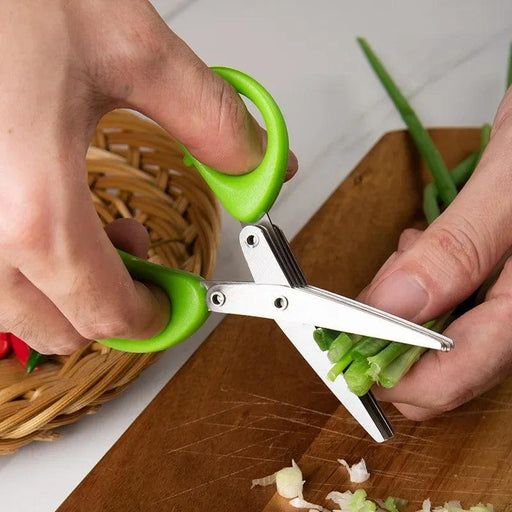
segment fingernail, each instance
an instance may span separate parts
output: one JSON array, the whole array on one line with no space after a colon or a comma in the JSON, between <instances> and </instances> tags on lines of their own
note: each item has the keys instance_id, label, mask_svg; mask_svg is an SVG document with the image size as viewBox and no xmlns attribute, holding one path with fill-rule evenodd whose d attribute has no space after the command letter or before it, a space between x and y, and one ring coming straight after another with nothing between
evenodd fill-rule
<instances>
[{"instance_id":1,"label":"fingernail","mask_svg":"<svg viewBox=\"0 0 512 512\"><path fill-rule=\"evenodd\" d=\"M415 277L409 273L403 270L397 270L391 274L385 279L368 295L367 300L371 305L395 315L412 320L424 309L428 302L428 293Z\"/></svg>"}]
</instances>

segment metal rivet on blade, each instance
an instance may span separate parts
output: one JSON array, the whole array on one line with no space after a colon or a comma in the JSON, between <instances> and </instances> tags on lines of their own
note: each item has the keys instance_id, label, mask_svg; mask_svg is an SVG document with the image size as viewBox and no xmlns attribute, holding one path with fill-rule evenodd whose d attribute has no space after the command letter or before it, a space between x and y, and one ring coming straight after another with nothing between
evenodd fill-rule
<instances>
[{"instance_id":1,"label":"metal rivet on blade","mask_svg":"<svg viewBox=\"0 0 512 512\"><path fill-rule=\"evenodd\" d=\"M274 305L277 309L282 310L286 309L288 305L288 301L286 297L282 296L277 298L276 298L274 302Z\"/></svg>"},{"instance_id":2,"label":"metal rivet on blade","mask_svg":"<svg viewBox=\"0 0 512 512\"><path fill-rule=\"evenodd\" d=\"M251 234L247 236L246 241L246 245L251 248L253 248L258 245L259 240L257 236L253 234Z\"/></svg>"},{"instance_id":3,"label":"metal rivet on blade","mask_svg":"<svg viewBox=\"0 0 512 512\"><path fill-rule=\"evenodd\" d=\"M218 306L222 306L225 302L226 298L224 294L220 292L213 292L211 296L211 301L214 305Z\"/></svg>"}]
</instances>

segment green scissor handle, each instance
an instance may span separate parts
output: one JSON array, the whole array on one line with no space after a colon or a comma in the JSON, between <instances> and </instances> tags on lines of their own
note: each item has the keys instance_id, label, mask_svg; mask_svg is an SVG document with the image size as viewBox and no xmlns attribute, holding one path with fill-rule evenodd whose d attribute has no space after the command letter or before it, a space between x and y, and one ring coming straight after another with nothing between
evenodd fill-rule
<instances>
[{"instance_id":1,"label":"green scissor handle","mask_svg":"<svg viewBox=\"0 0 512 512\"><path fill-rule=\"evenodd\" d=\"M118 251L125 265L133 278L140 281L156 284L166 293L171 303L171 317L164 330L152 338L144 340L116 339L98 340L103 344L120 351L141 353L161 351L184 340L190 336L205 322L209 315L209 311L206 304L206 290L201 284L203 280L200 276L183 271L166 267L149 262L119 250Z\"/></svg>"},{"instance_id":2,"label":"green scissor handle","mask_svg":"<svg viewBox=\"0 0 512 512\"><path fill-rule=\"evenodd\" d=\"M247 174L236 176L224 174L205 165L197 160L184 148L186 165L194 165L231 215L242 222L251 223L258 221L273 205L282 187L286 173L289 150L287 128L283 117L278 106L272 97L261 85L248 75L234 69L214 66L213 70L236 89L241 94L245 96L253 102L262 114L265 123L268 136L268 143L266 153L261 162L254 170Z\"/></svg>"},{"instance_id":3,"label":"green scissor handle","mask_svg":"<svg viewBox=\"0 0 512 512\"><path fill-rule=\"evenodd\" d=\"M284 181L288 159L288 138L286 126L282 115L276 103L267 91L251 77L239 71L228 68L218 67L212 69L235 88L240 93L249 98L260 110L266 125L268 136L268 143L266 153L260 165L248 174L237 176L227 175L206 166L195 159L184 147L186 164L195 166L229 212L240 221L250 223L259 220L271 207L278 195ZM121 351L143 353L163 350L184 340L193 334L206 320L209 314L206 302L206 290L202 285L202 278L194 274L157 265L123 252L118 251L129 272L134 279L154 284L163 289L171 302L171 316L167 325L161 333L147 340L116 339L98 340L103 344Z\"/></svg>"}]
</instances>

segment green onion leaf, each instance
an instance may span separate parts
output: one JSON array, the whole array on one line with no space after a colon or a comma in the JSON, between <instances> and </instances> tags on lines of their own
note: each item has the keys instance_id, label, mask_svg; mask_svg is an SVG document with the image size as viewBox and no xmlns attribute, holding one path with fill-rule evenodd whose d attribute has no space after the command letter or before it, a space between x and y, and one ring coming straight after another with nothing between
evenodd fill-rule
<instances>
[{"instance_id":1,"label":"green onion leaf","mask_svg":"<svg viewBox=\"0 0 512 512\"><path fill-rule=\"evenodd\" d=\"M437 148L415 112L390 75L382 63L373 51L365 39L359 37L357 41L365 54L371 66L396 107L409 130L409 132L426 163L433 177L445 206L449 204L456 198L457 190L450 176L447 168Z\"/></svg>"}]
</instances>

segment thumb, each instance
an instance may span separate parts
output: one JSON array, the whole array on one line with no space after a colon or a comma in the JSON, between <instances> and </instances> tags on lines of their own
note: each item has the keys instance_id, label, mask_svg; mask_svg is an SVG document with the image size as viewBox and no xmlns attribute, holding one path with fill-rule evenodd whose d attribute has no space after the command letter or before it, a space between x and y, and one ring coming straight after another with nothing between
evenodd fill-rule
<instances>
[{"instance_id":1,"label":"thumb","mask_svg":"<svg viewBox=\"0 0 512 512\"><path fill-rule=\"evenodd\" d=\"M512 243L512 231L510 225L512 218L512 183L510 179L512 168L512 123L510 116L496 128L491 140L474 174L449 208L420 236L394 258L363 293L360 299L374 306L399 316L418 322L423 322L436 317L454 307L468 297L484 280Z\"/></svg>"}]
</instances>

